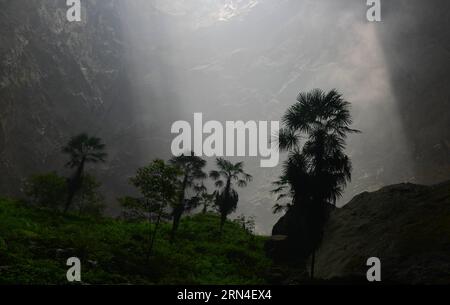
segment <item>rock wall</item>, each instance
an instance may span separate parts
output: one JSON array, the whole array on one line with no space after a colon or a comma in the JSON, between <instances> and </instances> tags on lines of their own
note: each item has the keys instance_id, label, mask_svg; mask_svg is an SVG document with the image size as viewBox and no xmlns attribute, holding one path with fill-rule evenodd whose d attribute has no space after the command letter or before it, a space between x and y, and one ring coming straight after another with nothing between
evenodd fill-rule
<instances>
[{"instance_id":1,"label":"rock wall","mask_svg":"<svg viewBox=\"0 0 450 305\"><path fill-rule=\"evenodd\" d=\"M5 195L18 194L21 180L31 173L54 170L61 171L66 160L59 151L71 135L83 132L102 137L108 146L108 166L98 167L98 174L106 178L106 189L113 189L115 185L126 185L122 177L137 159L138 149L133 138L131 107L133 96L127 70L128 51L123 35L125 30L121 18L121 0L83 1L83 22L69 23L66 19L66 1L56 0L35 1L19 0L0 0L0 173L0 192Z\"/></svg>"},{"instance_id":2,"label":"rock wall","mask_svg":"<svg viewBox=\"0 0 450 305\"><path fill-rule=\"evenodd\" d=\"M322 279L343 278L365 278L368 268L365 263L369 257L378 257L381 261L382 281L399 283L426 284L450 284L450 181L432 186L427 186L411 184L401 184L389 186L372 193L363 193L357 196L346 206L333 212L326 228L323 242L317 253L317 263L316 267L317 277Z\"/></svg>"}]
</instances>

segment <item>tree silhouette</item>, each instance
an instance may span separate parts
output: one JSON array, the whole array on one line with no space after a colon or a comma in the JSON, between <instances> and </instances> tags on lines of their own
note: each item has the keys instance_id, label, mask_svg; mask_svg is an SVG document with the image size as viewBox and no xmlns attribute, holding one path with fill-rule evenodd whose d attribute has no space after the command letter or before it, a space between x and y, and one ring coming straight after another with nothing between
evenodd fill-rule
<instances>
[{"instance_id":1,"label":"tree silhouette","mask_svg":"<svg viewBox=\"0 0 450 305\"><path fill-rule=\"evenodd\" d=\"M222 232L224 224L228 215L236 210L239 197L235 189L233 188L235 183L239 187L246 187L248 182L252 181L252 176L243 171L243 162L239 162L234 164L222 158L217 158L216 163L218 170L214 170L210 172L210 176L215 182L215 186L219 189L216 192L216 204L221 215L220 232Z\"/></svg>"},{"instance_id":2,"label":"tree silhouette","mask_svg":"<svg viewBox=\"0 0 450 305\"><path fill-rule=\"evenodd\" d=\"M206 161L203 159L197 156L196 157L193 152L189 155L182 155L172 158L169 162L173 165L179 167L181 171L181 175L179 199L172 207L172 214L173 222L170 240L173 241L182 216L185 211L190 209L195 206L198 201L196 197L186 199L186 193L189 188L195 189L196 185L195 182L206 178L207 176L203 169L206 165Z\"/></svg>"},{"instance_id":3,"label":"tree silhouette","mask_svg":"<svg viewBox=\"0 0 450 305\"><path fill-rule=\"evenodd\" d=\"M84 169L87 163L95 163L104 162L107 155L104 151L105 147L100 138L95 137L91 137L85 133L72 137L68 143L63 149L63 153L68 154L70 159L66 166L72 169L76 169L73 175L68 180L68 193L64 211L67 212L71 205L76 192L80 190L83 182L83 177Z\"/></svg>"},{"instance_id":4,"label":"tree silhouette","mask_svg":"<svg viewBox=\"0 0 450 305\"><path fill-rule=\"evenodd\" d=\"M337 200L341 195L347 183L351 178L351 161L344 153L346 136L359 131L350 128L352 121L349 109L350 104L334 89L327 93L317 88L307 93L300 93L295 104L289 108L283 117L283 127L280 131L278 141L280 150L289 152L288 158L283 167L283 173L279 180L275 182L277 188L273 191L279 195L279 199L288 197L292 198L292 203L286 206L294 216L295 224L291 224L291 228L297 235L302 244L301 247L304 255L311 255L311 277L314 278L315 252L321 241L330 205L335 206ZM274 210L279 210L284 206L277 205Z\"/></svg>"},{"instance_id":5,"label":"tree silhouette","mask_svg":"<svg viewBox=\"0 0 450 305\"><path fill-rule=\"evenodd\" d=\"M181 173L179 168L175 166L166 164L163 160L156 159L148 166L138 169L136 176L130 179L131 183L138 188L145 199L146 206L150 206L151 212L156 212L156 220L154 228L150 232L150 243L147 258L151 256L157 233L164 213L166 208L174 204L179 199L180 186L177 178ZM151 223L151 213L149 213L149 222Z\"/></svg>"}]
</instances>

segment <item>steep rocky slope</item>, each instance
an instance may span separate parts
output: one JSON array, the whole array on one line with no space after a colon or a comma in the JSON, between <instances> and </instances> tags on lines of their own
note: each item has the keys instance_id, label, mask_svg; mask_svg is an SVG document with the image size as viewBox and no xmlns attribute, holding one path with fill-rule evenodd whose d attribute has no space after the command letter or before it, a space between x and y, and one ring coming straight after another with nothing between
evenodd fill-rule
<instances>
[{"instance_id":1,"label":"steep rocky slope","mask_svg":"<svg viewBox=\"0 0 450 305\"><path fill-rule=\"evenodd\" d=\"M122 181L117 183L126 163L131 164L136 156L136 144L132 136L130 106L133 97L128 76L126 55L128 51L123 36L124 30L120 21L120 1L109 0L101 1L88 0L83 2L84 15L82 22L69 23L66 19L67 6L64 1L51 0L41 1L18 1L0 0L0 173L0 190L2 194L13 194L19 191L21 180L31 173L61 169L64 163L59 149L70 136L83 131L102 137L108 145L109 156L108 165L102 168L100 175L106 178L106 183L127 184ZM133 152L133 158L127 155Z\"/></svg>"},{"instance_id":2,"label":"steep rocky slope","mask_svg":"<svg viewBox=\"0 0 450 305\"><path fill-rule=\"evenodd\" d=\"M337 278L360 277L364 278L367 270L366 263L367 258L374 256L380 258L382 267L382 280L403 283L443 283L450 284L450 181L432 186L428 186L409 184L401 184L385 187L378 191L371 193L363 193L357 196L344 207L333 212L325 232L324 240L317 254L317 276L324 279Z\"/></svg>"}]
</instances>

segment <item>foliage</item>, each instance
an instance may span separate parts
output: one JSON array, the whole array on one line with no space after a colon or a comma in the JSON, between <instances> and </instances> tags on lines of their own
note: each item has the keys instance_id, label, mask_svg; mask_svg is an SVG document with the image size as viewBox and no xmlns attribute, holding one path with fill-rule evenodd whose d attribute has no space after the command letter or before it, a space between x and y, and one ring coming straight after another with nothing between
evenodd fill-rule
<instances>
[{"instance_id":1,"label":"foliage","mask_svg":"<svg viewBox=\"0 0 450 305\"><path fill-rule=\"evenodd\" d=\"M30 200L33 204L42 207L46 207L54 209L59 209L63 204L66 198L67 190L66 179L57 175L56 173L52 172L52 173L32 175L30 178L25 181L23 188L24 193Z\"/></svg>"},{"instance_id":2,"label":"foliage","mask_svg":"<svg viewBox=\"0 0 450 305\"><path fill-rule=\"evenodd\" d=\"M255 217L253 216L246 217L244 214L240 214L234 221L234 222L241 226L243 230L244 230L250 234L254 234L255 228Z\"/></svg>"},{"instance_id":3,"label":"foliage","mask_svg":"<svg viewBox=\"0 0 450 305\"><path fill-rule=\"evenodd\" d=\"M143 198L127 197L123 197L118 199L120 205L122 209L122 213L121 217L125 220L130 221L140 221L145 220L151 218L151 214L156 212L158 210L152 207L149 201L148 201Z\"/></svg>"},{"instance_id":4,"label":"foliage","mask_svg":"<svg viewBox=\"0 0 450 305\"><path fill-rule=\"evenodd\" d=\"M167 208L176 204L181 188L177 177L182 173L178 166L167 164L162 160L156 159L148 166L138 169L136 176L130 179L130 181L135 187L139 189L144 198L140 199L146 202L145 204L140 206L146 207L150 209L142 212L147 213L149 222L153 221L151 217L155 210L156 216L155 226L151 232L151 238L147 258L151 255L157 232L161 221ZM140 205L135 205L136 208Z\"/></svg>"},{"instance_id":5,"label":"foliage","mask_svg":"<svg viewBox=\"0 0 450 305\"><path fill-rule=\"evenodd\" d=\"M70 168L76 168L85 162L90 163L95 163L104 162L107 155L104 151L105 149L105 144L102 143L100 138L95 137L91 137L85 133L72 137L69 141L67 145L63 147L63 153L68 154L70 158L66 166Z\"/></svg>"},{"instance_id":6,"label":"foliage","mask_svg":"<svg viewBox=\"0 0 450 305\"><path fill-rule=\"evenodd\" d=\"M136 176L131 178L130 181L140 192L146 200L152 201L161 205L165 206L176 201L179 190L179 186L177 178L181 171L175 166L168 165L162 160L156 159L150 165L138 169Z\"/></svg>"},{"instance_id":7,"label":"foliage","mask_svg":"<svg viewBox=\"0 0 450 305\"><path fill-rule=\"evenodd\" d=\"M52 173L32 175L30 178L25 181L23 189L25 194L32 204L41 207L50 208L54 210L59 210L62 208L67 197L67 187L66 178L60 176L53 172ZM74 206L71 208L81 214L100 217L104 209L104 199L99 190L100 184L92 175L86 175L83 180L79 191L74 198Z\"/></svg>"},{"instance_id":8,"label":"foliage","mask_svg":"<svg viewBox=\"0 0 450 305\"><path fill-rule=\"evenodd\" d=\"M74 256L80 258L82 265L82 284L265 284L266 275L272 263L264 256L263 246L265 241L263 237L255 236L253 242L249 241L248 233L239 226L230 222L224 229L225 233L222 239L218 239L217 217L211 214L199 215L184 218L177 235L177 243L169 244L170 224L162 223L157 239L158 246L149 260L144 259L148 249L145 242L148 234L148 222L129 222L107 218L93 219L89 217L72 214L57 214L27 206L20 203L6 200L0 200L0 249L8 249L0 252L0 284L66 284L67 258Z\"/></svg>"},{"instance_id":9,"label":"foliage","mask_svg":"<svg viewBox=\"0 0 450 305\"><path fill-rule=\"evenodd\" d=\"M94 176L90 175L85 175L82 182L81 188L75 196L74 201L74 208L80 214L95 216L100 217L102 214L105 207L104 198L100 192L99 189L101 185Z\"/></svg>"},{"instance_id":10,"label":"foliage","mask_svg":"<svg viewBox=\"0 0 450 305\"><path fill-rule=\"evenodd\" d=\"M199 204L202 208L202 213L204 214L208 213L210 208L214 207L215 201L215 193L208 193L206 189L202 191L201 191L198 196L199 200Z\"/></svg>"},{"instance_id":11,"label":"foliage","mask_svg":"<svg viewBox=\"0 0 450 305\"><path fill-rule=\"evenodd\" d=\"M198 186L195 181L206 179L207 175L203 170L206 165L206 161L200 157L196 156L195 156L193 152L189 155L182 154L173 158L169 161L170 164L180 169L179 183L180 187L179 197L177 201L173 202L172 207L172 214L173 222L171 238L172 242L174 240L176 232L178 228L180 220L184 212L191 210L197 206L199 202L199 198L196 196L189 198L186 197L186 193L189 189L193 189L197 191L197 193L204 191L204 185Z\"/></svg>"}]
</instances>

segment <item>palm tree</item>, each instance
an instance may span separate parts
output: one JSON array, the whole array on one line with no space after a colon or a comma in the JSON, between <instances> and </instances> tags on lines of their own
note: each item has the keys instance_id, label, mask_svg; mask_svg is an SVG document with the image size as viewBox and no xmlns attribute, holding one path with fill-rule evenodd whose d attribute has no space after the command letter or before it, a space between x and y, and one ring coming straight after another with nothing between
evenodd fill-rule
<instances>
[{"instance_id":1,"label":"palm tree","mask_svg":"<svg viewBox=\"0 0 450 305\"><path fill-rule=\"evenodd\" d=\"M292 209L298 219L297 228L301 227L303 232L299 234L308 234L302 239L308 244L303 246L311 255L311 277L314 277L315 252L321 240L329 206L335 206L337 200L341 195L347 183L351 178L351 161L344 153L346 136L359 131L350 128L352 121L349 109L350 104L334 89L327 93L317 88L307 93L300 93L295 104L288 109L283 118L283 127L280 131L278 141L280 150L289 152L288 159L284 165L284 173L276 183L277 188L273 192L280 194L279 200L289 195L292 199L292 204L287 208ZM277 210L281 206L276 206Z\"/></svg>"},{"instance_id":2,"label":"palm tree","mask_svg":"<svg viewBox=\"0 0 450 305\"><path fill-rule=\"evenodd\" d=\"M243 167L243 162L239 162L234 164L222 158L217 158L216 163L218 170L214 170L210 172L210 176L215 182L215 186L219 189L216 192L216 204L221 215L220 232L222 232L227 216L236 210L239 198L238 194L234 188L233 189L235 183L239 187L246 187L248 183L252 180L252 176L244 172Z\"/></svg>"},{"instance_id":3,"label":"palm tree","mask_svg":"<svg viewBox=\"0 0 450 305\"><path fill-rule=\"evenodd\" d=\"M70 156L70 159L66 166L72 169L76 169L73 175L68 180L68 194L64 212L67 212L71 205L76 192L82 187L84 168L87 163L95 163L104 162L107 155L104 151L105 147L100 138L91 137L84 133L82 134L72 137L68 143L63 149L62 151Z\"/></svg>"},{"instance_id":4,"label":"palm tree","mask_svg":"<svg viewBox=\"0 0 450 305\"><path fill-rule=\"evenodd\" d=\"M186 193L189 188L195 188L196 186L195 181L205 179L207 176L203 169L206 165L206 161L198 156L195 156L193 152L189 155L181 155L173 158L169 161L172 165L176 166L181 169L182 174L181 185L179 199L175 204L172 212L173 222L170 241L173 241L180 222L182 216L184 212L197 202L196 198L186 199Z\"/></svg>"}]
</instances>

